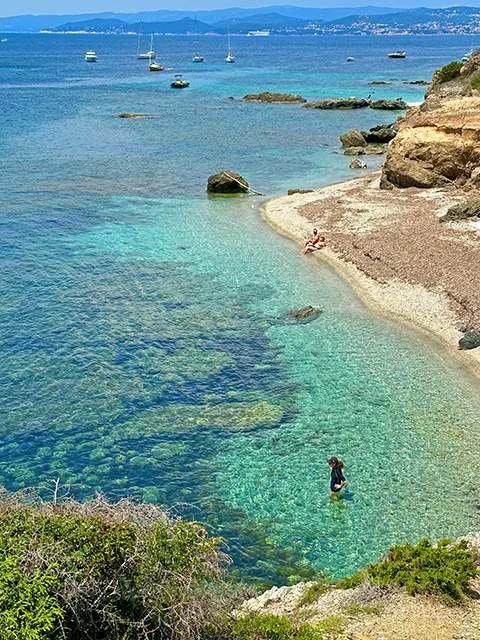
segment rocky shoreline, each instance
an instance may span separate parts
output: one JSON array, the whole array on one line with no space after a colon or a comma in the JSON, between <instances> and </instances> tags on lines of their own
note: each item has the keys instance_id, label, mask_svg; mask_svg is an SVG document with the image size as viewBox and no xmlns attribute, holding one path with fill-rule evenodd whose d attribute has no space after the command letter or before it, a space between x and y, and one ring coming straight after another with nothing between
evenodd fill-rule
<instances>
[{"instance_id":1,"label":"rocky shoreline","mask_svg":"<svg viewBox=\"0 0 480 640\"><path fill-rule=\"evenodd\" d=\"M447 348L449 353L480 377L480 348L460 352L458 345L472 317L480 315L480 289L475 283L480 282L480 225L471 222L441 223L438 218L462 199L462 194L444 189L398 189L386 191L379 188L381 176L377 173L344 183L330 186L310 192L275 198L262 206L262 216L280 233L302 243L315 226L327 239L327 248L311 255L327 262L350 284L373 311L421 330L440 340Z\"/></svg>"}]
</instances>

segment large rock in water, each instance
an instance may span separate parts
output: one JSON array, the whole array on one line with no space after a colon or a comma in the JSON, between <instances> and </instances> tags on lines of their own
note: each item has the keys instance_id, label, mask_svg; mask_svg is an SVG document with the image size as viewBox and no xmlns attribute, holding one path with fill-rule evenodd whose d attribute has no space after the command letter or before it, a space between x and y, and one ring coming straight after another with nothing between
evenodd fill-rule
<instances>
[{"instance_id":1,"label":"large rock in water","mask_svg":"<svg viewBox=\"0 0 480 640\"><path fill-rule=\"evenodd\" d=\"M228 194L245 193L249 191L249 186L247 181L237 173L232 171L223 171L219 173L212 175L208 178L207 189L207 193Z\"/></svg>"},{"instance_id":2,"label":"large rock in water","mask_svg":"<svg viewBox=\"0 0 480 640\"><path fill-rule=\"evenodd\" d=\"M294 103L301 102L306 103L307 101L305 98L297 94L284 94L278 93L264 92L259 94L248 94L243 97L243 100L250 101L262 102L271 103Z\"/></svg>"},{"instance_id":3,"label":"large rock in water","mask_svg":"<svg viewBox=\"0 0 480 640\"><path fill-rule=\"evenodd\" d=\"M325 100L308 102L302 106L302 108L325 109L355 109L368 107L370 104L368 99L351 97L352 98L347 98L329 99Z\"/></svg>"},{"instance_id":4,"label":"large rock in water","mask_svg":"<svg viewBox=\"0 0 480 640\"><path fill-rule=\"evenodd\" d=\"M309 306L299 309L295 310L291 310L288 314L288 319L296 323L302 323L302 324L310 322L315 319L319 316L322 310L320 307L314 307L309 305Z\"/></svg>"},{"instance_id":5,"label":"large rock in water","mask_svg":"<svg viewBox=\"0 0 480 640\"><path fill-rule=\"evenodd\" d=\"M364 170L367 169L367 165L364 161L359 159L360 158L356 158L352 160L351 160L349 165L350 169L360 170Z\"/></svg>"},{"instance_id":6,"label":"large rock in water","mask_svg":"<svg viewBox=\"0 0 480 640\"><path fill-rule=\"evenodd\" d=\"M397 135L398 127L395 122L391 124L379 125L370 129L368 132L362 132L362 134L367 143L380 143L387 144Z\"/></svg>"},{"instance_id":7,"label":"large rock in water","mask_svg":"<svg viewBox=\"0 0 480 640\"><path fill-rule=\"evenodd\" d=\"M408 107L407 103L401 99L389 100L382 99L380 100L373 101L369 104L372 109L387 110L406 110Z\"/></svg>"},{"instance_id":8,"label":"large rock in water","mask_svg":"<svg viewBox=\"0 0 480 640\"><path fill-rule=\"evenodd\" d=\"M344 134L340 135L340 139L344 148L358 147L362 147L366 146L366 142L364 137L362 133L357 129L352 129Z\"/></svg>"}]
</instances>

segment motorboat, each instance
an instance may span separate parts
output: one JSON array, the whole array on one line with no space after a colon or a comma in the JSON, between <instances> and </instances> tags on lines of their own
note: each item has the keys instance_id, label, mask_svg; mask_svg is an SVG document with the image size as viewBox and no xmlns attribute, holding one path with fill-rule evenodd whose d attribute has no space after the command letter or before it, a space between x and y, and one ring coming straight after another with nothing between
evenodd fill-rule
<instances>
[{"instance_id":1,"label":"motorboat","mask_svg":"<svg viewBox=\"0 0 480 640\"><path fill-rule=\"evenodd\" d=\"M354 62L355 60L355 58L351 56L347 57L346 61L349 62Z\"/></svg>"},{"instance_id":2,"label":"motorboat","mask_svg":"<svg viewBox=\"0 0 480 640\"><path fill-rule=\"evenodd\" d=\"M396 52L392 52L388 54L388 57L391 58L395 58L397 59L402 58L406 58L407 56L405 51L398 51Z\"/></svg>"},{"instance_id":3,"label":"motorboat","mask_svg":"<svg viewBox=\"0 0 480 640\"><path fill-rule=\"evenodd\" d=\"M149 65L149 71L152 72L164 71L164 66L161 64L157 62L153 61L151 61Z\"/></svg>"},{"instance_id":4,"label":"motorboat","mask_svg":"<svg viewBox=\"0 0 480 640\"><path fill-rule=\"evenodd\" d=\"M193 58L193 62L198 63L204 62L204 56L201 55L197 53Z\"/></svg>"},{"instance_id":5,"label":"motorboat","mask_svg":"<svg viewBox=\"0 0 480 640\"><path fill-rule=\"evenodd\" d=\"M175 80L169 85L173 88L185 88L191 85L190 84L190 83L184 79L183 78L181 74L175 74Z\"/></svg>"},{"instance_id":6,"label":"motorboat","mask_svg":"<svg viewBox=\"0 0 480 640\"><path fill-rule=\"evenodd\" d=\"M85 61L88 62L97 62L97 56L95 52L93 51L87 51L85 55Z\"/></svg>"}]
</instances>

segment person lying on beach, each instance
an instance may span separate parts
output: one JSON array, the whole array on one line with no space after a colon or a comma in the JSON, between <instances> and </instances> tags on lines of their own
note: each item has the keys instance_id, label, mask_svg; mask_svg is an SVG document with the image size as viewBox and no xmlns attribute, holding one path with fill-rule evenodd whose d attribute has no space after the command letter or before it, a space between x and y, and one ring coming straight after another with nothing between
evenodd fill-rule
<instances>
[{"instance_id":1,"label":"person lying on beach","mask_svg":"<svg viewBox=\"0 0 480 640\"><path fill-rule=\"evenodd\" d=\"M301 254L305 254L313 252L324 248L325 244L325 237L319 235L317 229L314 229L312 238L305 241L304 245L301 251Z\"/></svg>"},{"instance_id":2,"label":"person lying on beach","mask_svg":"<svg viewBox=\"0 0 480 640\"><path fill-rule=\"evenodd\" d=\"M335 456L331 456L327 461L332 471L331 472L330 490L334 493L337 493L341 491L341 489L347 485L347 481L343 474L344 463Z\"/></svg>"}]
</instances>

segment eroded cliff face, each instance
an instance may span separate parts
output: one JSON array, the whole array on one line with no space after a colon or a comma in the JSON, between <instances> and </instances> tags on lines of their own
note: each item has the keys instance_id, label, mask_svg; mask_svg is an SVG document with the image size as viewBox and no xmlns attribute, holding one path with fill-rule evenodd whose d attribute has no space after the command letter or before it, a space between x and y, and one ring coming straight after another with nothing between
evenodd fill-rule
<instances>
[{"instance_id":1,"label":"eroded cliff face","mask_svg":"<svg viewBox=\"0 0 480 640\"><path fill-rule=\"evenodd\" d=\"M385 189L390 186L427 188L455 184L468 187L480 186L480 90L474 89L477 77L480 85L480 52L478 52L461 68L460 75L443 83L440 71L435 74L424 103L420 107L409 110L405 119L401 124L397 135L389 147L382 175L382 185Z\"/></svg>"}]
</instances>

